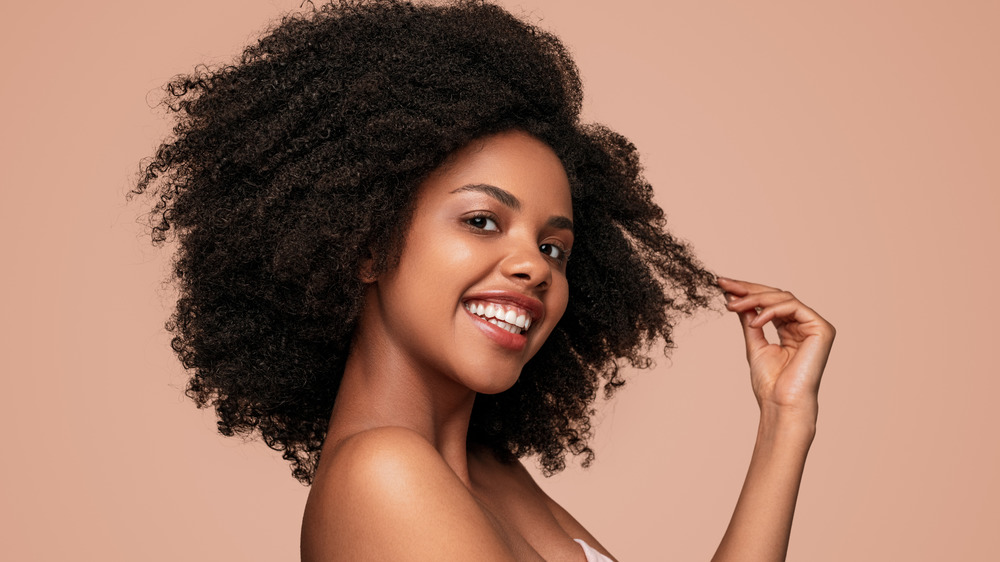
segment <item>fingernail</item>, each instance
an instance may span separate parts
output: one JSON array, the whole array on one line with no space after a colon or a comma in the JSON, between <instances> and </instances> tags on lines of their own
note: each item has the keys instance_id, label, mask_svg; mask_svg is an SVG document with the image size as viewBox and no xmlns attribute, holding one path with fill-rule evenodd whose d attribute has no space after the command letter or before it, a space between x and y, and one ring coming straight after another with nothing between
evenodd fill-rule
<instances>
[{"instance_id":1,"label":"fingernail","mask_svg":"<svg viewBox=\"0 0 1000 562\"><path fill-rule=\"evenodd\" d=\"M737 300L738 297L730 293L726 292L725 291L724 296L724 297L727 302L727 304L731 303L736 300Z\"/></svg>"}]
</instances>

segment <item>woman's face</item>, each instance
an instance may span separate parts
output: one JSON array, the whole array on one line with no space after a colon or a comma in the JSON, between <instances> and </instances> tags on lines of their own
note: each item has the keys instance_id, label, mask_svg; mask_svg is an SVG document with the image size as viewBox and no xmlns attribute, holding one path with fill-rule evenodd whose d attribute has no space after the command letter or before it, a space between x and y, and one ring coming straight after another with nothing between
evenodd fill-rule
<instances>
[{"instance_id":1,"label":"woman's face","mask_svg":"<svg viewBox=\"0 0 1000 562\"><path fill-rule=\"evenodd\" d=\"M364 314L366 322L378 322L396 361L407 361L415 371L443 376L477 392L493 393L505 390L515 383L524 364L538 351L566 309L568 295L566 260L573 243L572 208L568 179L561 162L550 147L525 132L511 131L479 139L453 154L446 163L421 184L398 266L374 280Z\"/></svg>"}]
</instances>

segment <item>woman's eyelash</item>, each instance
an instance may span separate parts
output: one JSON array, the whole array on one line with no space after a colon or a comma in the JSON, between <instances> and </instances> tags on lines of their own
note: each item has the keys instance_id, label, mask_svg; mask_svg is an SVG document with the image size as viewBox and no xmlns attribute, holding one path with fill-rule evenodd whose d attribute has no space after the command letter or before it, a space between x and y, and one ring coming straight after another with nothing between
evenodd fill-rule
<instances>
[{"instance_id":1,"label":"woman's eyelash","mask_svg":"<svg viewBox=\"0 0 1000 562\"><path fill-rule=\"evenodd\" d=\"M478 230L494 231L499 230L496 218L488 214L477 214L466 219L465 223L471 227Z\"/></svg>"},{"instance_id":2,"label":"woman's eyelash","mask_svg":"<svg viewBox=\"0 0 1000 562\"><path fill-rule=\"evenodd\" d=\"M478 213L464 219L464 222L471 230L492 232L499 231L498 219L493 215L489 213ZM555 261L564 263L568 260L570 253L565 247L560 244L554 243L544 243L539 246L539 250L548 257Z\"/></svg>"},{"instance_id":3,"label":"woman's eyelash","mask_svg":"<svg viewBox=\"0 0 1000 562\"><path fill-rule=\"evenodd\" d=\"M564 262L568 260L569 256L569 252L561 245L552 243L546 243L539 246L539 249L546 255L552 259L560 262ZM555 255L552 254L553 250Z\"/></svg>"}]
</instances>

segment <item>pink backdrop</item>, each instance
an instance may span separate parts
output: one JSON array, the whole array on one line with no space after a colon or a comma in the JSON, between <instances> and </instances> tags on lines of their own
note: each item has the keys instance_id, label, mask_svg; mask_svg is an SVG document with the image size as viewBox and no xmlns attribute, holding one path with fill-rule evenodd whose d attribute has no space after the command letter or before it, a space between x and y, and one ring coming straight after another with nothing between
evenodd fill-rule
<instances>
[{"instance_id":1,"label":"pink backdrop","mask_svg":"<svg viewBox=\"0 0 1000 562\"><path fill-rule=\"evenodd\" d=\"M989 2L632 1L611 10L606 2L510 0L504 4L559 34L575 54L586 84L586 117L610 124L636 142L673 226L717 273L787 287L833 322L840 332L824 383L819 432L806 470L789 555L790 560L1000 560L1000 444L995 409L1000 386L995 357L1000 309L995 293L1000 235L1000 4ZM1 6L0 224L4 454L0 469L0 558L7 560L290 560L297 557L298 526L307 489L295 482L276 453L215 434L212 412L198 411L182 396L184 377L161 326L171 307L165 252L153 250L135 220L141 206L123 202L141 158L150 154L169 126L151 107L163 82L199 62L227 62L268 21L301 0L31 2L14 0ZM652 372L637 373L614 401L599 405L596 463L587 471L575 467L541 484L622 560L707 560L725 528L754 442L755 416L736 319L708 313L680 327L677 352Z\"/></svg>"}]
</instances>

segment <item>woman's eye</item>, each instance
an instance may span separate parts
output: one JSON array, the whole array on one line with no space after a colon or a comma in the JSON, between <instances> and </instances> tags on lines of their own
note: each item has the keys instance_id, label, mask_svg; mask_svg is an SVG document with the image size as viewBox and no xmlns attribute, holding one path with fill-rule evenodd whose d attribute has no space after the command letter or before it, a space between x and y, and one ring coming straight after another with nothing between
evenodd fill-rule
<instances>
[{"instance_id":1,"label":"woman's eye","mask_svg":"<svg viewBox=\"0 0 1000 562\"><path fill-rule=\"evenodd\" d=\"M542 244L539 248L542 253L545 254L551 258L560 261L565 260L566 256L565 251L561 248L553 244Z\"/></svg>"},{"instance_id":2,"label":"woman's eye","mask_svg":"<svg viewBox=\"0 0 1000 562\"><path fill-rule=\"evenodd\" d=\"M471 227L478 229L490 231L494 231L499 230L495 221L491 218L484 216L477 216L471 218L466 221Z\"/></svg>"}]
</instances>

